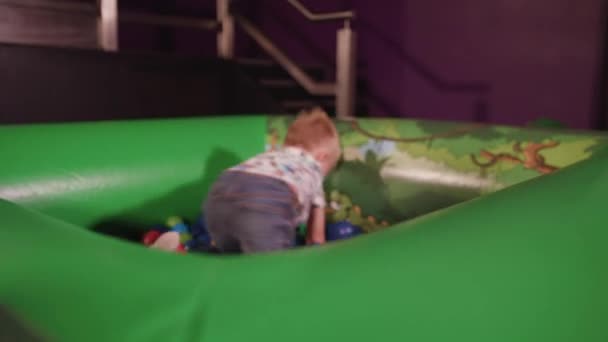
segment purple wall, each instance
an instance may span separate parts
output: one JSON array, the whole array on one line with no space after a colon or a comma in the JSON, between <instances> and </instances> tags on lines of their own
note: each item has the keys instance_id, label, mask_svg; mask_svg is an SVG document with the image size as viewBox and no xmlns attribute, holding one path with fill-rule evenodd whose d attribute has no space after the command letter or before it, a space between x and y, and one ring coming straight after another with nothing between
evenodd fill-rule
<instances>
[{"instance_id":1,"label":"purple wall","mask_svg":"<svg viewBox=\"0 0 608 342\"><path fill-rule=\"evenodd\" d=\"M386 0L379 2L364 0L304 0L305 4L315 11L355 9L358 17L354 25L359 35L359 74L369 83L371 115L392 115L447 120L477 120L518 125L539 117L548 117L560 120L575 128L592 128L594 95L601 38L601 0L537 0L533 1L511 0ZM309 23L283 0L248 1L248 15L298 62L309 64L320 64L333 67L335 60L335 32L341 23ZM208 33L182 32L176 37L176 47L182 52L215 53L214 37ZM240 35L239 54L251 56L260 54ZM180 6L200 6L212 9L213 1L179 0ZM488 101L486 114L475 112L475 106L480 98ZM486 97L481 90L489 86Z\"/></svg>"},{"instance_id":2,"label":"purple wall","mask_svg":"<svg viewBox=\"0 0 608 342\"><path fill-rule=\"evenodd\" d=\"M486 1L480 0L462 0L457 2L433 0L408 1L405 46L441 74L449 79L486 79L492 86L490 98L491 121L504 123L521 124L530 118L545 116L560 120L574 127L591 127L593 119L594 88L597 78L602 28L600 22L601 0L547 0L525 1L503 0ZM403 100L407 103L416 103L415 112L425 116L424 105L411 98ZM438 105L429 108L448 116L449 107ZM414 88L418 83L412 79L408 84ZM443 14L438 14L437 10L441 4Z\"/></svg>"},{"instance_id":3,"label":"purple wall","mask_svg":"<svg viewBox=\"0 0 608 342\"><path fill-rule=\"evenodd\" d=\"M573 127L586 128L592 126L594 94L601 37L601 0L546 0L540 1L488 0L386 0L381 3L364 0L322 1L307 0L305 4L318 11L354 8L358 15L356 26L359 36L360 73L368 82L372 93L371 112L375 115L398 115L433 119L466 120L480 119L498 123L521 124L538 117L549 117L560 120ZM307 22L284 2L264 0L257 15L258 21L269 34L296 59L303 62L328 64L334 61L335 30L340 24L316 24ZM481 97L477 87L489 86L486 117L475 117L475 103Z\"/></svg>"}]
</instances>

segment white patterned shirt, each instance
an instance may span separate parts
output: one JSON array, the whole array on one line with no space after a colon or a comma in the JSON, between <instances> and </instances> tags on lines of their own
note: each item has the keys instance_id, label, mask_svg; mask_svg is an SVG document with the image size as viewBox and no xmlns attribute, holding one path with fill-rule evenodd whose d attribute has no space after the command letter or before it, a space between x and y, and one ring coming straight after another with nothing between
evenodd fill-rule
<instances>
[{"instance_id":1,"label":"white patterned shirt","mask_svg":"<svg viewBox=\"0 0 608 342\"><path fill-rule=\"evenodd\" d=\"M238 171L267 176L284 181L288 184L295 193L300 204L297 218L299 223L305 223L308 219L311 207L325 207L325 196L323 188L323 176L319 162L310 154L302 149L296 147L289 146L272 151L268 151L251 158L240 164L228 170Z\"/></svg>"}]
</instances>

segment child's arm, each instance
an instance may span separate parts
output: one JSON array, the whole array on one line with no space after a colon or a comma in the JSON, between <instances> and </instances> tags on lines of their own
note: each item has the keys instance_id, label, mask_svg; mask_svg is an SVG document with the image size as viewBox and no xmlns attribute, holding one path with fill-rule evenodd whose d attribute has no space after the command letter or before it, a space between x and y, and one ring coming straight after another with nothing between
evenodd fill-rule
<instances>
[{"instance_id":1,"label":"child's arm","mask_svg":"<svg viewBox=\"0 0 608 342\"><path fill-rule=\"evenodd\" d=\"M325 211L323 207L316 207L311 208L311 209L307 227L307 232L306 241L307 245L316 244L324 244L326 239L325 234Z\"/></svg>"}]
</instances>

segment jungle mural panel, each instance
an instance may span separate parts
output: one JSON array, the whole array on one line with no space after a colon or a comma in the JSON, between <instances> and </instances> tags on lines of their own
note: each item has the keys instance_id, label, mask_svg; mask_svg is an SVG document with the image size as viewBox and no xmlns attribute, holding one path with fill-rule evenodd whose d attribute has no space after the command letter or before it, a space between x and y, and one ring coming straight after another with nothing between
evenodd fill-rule
<instances>
[{"instance_id":1,"label":"jungle mural panel","mask_svg":"<svg viewBox=\"0 0 608 342\"><path fill-rule=\"evenodd\" d=\"M326 178L325 185L328 204L327 213L328 221L335 222L345 219L369 232L375 231L399 222L443 208L540 176L554 172L562 168L587 158L608 142L607 137L598 133L532 129L448 122L395 119L367 118L336 122L343 151L339 167ZM294 117L290 116L269 117L266 149L278 148L284 138L288 126Z\"/></svg>"}]
</instances>

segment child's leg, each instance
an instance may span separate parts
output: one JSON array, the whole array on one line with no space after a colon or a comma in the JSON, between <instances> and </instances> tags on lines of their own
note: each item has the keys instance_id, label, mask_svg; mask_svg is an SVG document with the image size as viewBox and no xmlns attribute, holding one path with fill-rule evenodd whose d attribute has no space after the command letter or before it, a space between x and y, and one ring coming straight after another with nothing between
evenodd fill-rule
<instances>
[{"instance_id":1,"label":"child's leg","mask_svg":"<svg viewBox=\"0 0 608 342\"><path fill-rule=\"evenodd\" d=\"M208 214L206 216L209 232L220 252L227 253L241 252L245 253L264 252L285 249L293 247L295 239L295 228L292 221L283 215L259 206L259 201L252 206L236 206L225 201L210 201L206 208Z\"/></svg>"},{"instance_id":2,"label":"child's leg","mask_svg":"<svg viewBox=\"0 0 608 342\"><path fill-rule=\"evenodd\" d=\"M241 251L245 253L267 252L281 250L294 247L296 230L292 220L287 219L286 215L282 215L267 211L263 209L250 208L242 209L239 214L235 216L235 227L239 227L240 231L237 235Z\"/></svg>"},{"instance_id":3,"label":"child's leg","mask_svg":"<svg viewBox=\"0 0 608 342\"><path fill-rule=\"evenodd\" d=\"M294 245L295 237L295 222L297 206L297 200L287 184L271 178L239 173L229 173L221 177L212 189L205 205L205 216L209 232L219 249L223 252L239 252L249 253L270 251L289 248Z\"/></svg>"},{"instance_id":4,"label":"child's leg","mask_svg":"<svg viewBox=\"0 0 608 342\"><path fill-rule=\"evenodd\" d=\"M232 228L234 226L233 217L237 211L231 203L220 199L211 198L207 200L204 208L206 224L209 234L217 249L222 253L237 253L241 252L239 243L235 236L234 231Z\"/></svg>"}]
</instances>

